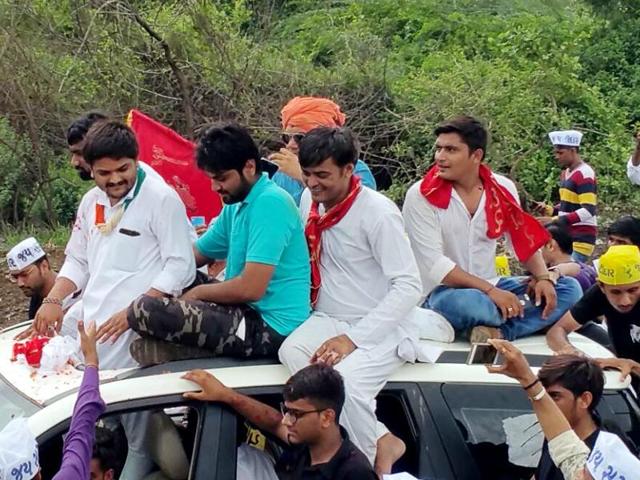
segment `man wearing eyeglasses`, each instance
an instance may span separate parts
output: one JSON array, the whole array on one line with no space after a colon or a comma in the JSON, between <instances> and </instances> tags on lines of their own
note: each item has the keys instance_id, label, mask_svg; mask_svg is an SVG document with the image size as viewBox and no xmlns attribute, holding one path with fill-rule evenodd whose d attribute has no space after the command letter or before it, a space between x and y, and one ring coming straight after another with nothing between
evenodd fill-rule
<instances>
[{"instance_id":1,"label":"man wearing eyeglasses","mask_svg":"<svg viewBox=\"0 0 640 480\"><path fill-rule=\"evenodd\" d=\"M318 97L295 97L287 103L281 111L282 125L283 130L282 141L285 147L269 156L269 160L278 165L279 169L273 176L272 180L291 195L294 199L299 206L304 187L301 168L298 158L299 145L306 133L317 127L344 127L346 117L341 111L339 106L329 99ZM377 189L376 182L367 164L358 159L353 173L360 178L363 185L375 190Z\"/></svg>"},{"instance_id":2,"label":"man wearing eyeglasses","mask_svg":"<svg viewBox=\"0 0 640 480\"><path fill-rule=\"evenodd\" d=\"M323 479L342 480L372 480L378 478L364 454L350 441L345 430L339 426L338 421L345 399L344 383L340 374L331 367L323 364L310 365L294 374L285 384L280 412L268 405L228 388L212 375L202 370L193 370L183 377L197 384L202 391L185 393L184 398L225 403L262 431L274 436L289 446L273 464L267 456L256 448L243 444L238 451L237 480L277 479L282 480L319 480Z\"/></svg>"},{"instance_id":3,"label":"man wearing eyeglasses","mask_svg":"<svg viewBox=\"0 0 640 480\"><path fill-rule=\"evenodd\" d=\"M9 251L6 257L9 270L8 279L19 287L25 296L30 298L28 314L28 320L33 319L44 298L49 294L58 275L52 269L46 253L41 247L35 238L29 237L16 245ZM66 298L63 306L65 310L73 304L77 294Z\"/></svg>"}]
</instances>

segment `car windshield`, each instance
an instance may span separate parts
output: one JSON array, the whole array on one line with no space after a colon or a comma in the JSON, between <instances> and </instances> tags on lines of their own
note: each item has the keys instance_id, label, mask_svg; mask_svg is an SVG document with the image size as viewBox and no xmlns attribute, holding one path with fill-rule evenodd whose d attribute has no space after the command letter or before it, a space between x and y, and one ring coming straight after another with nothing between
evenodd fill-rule
<instances>
[{"instance_id":1,"label":"car windshield","mask_svg":"<svg viewBox=\"0 0 640 480\"><path fill-rule=\"evenodd\" d=\"M21 396L6 383L4 379L0 376L0 431L13 418L21 416L28 417L37 411L38 407Z\"/></svg>"}]
</instances>

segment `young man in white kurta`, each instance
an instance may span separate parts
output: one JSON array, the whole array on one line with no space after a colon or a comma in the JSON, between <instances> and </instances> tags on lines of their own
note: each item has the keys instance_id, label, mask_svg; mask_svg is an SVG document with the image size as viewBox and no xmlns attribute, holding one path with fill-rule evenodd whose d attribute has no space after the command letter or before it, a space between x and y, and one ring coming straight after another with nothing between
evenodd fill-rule
<instances>
[{"instance_id":1,"label":"young man in white kurta","mask_svg":"<svg viewBox=\"0 0 640 480\"><path fill-rule=\"evenodd\" d=\"M418 269L397 206L385 196L365 187L359 187L359 191L351 207L338 223L322 232L320 264L321 283L313 315L286 339L279 352L280 359L292 373L306 366L320 347L336 337L346 335L355 347L352 352L338 357L336 367L344 377L347 393L344 412L340 420L354 442L372 462L375 457L377 440L381 433L375 414L375 398L391 374L407 360L415 361L417 333L411 312L421 298L421 286ZM315 148L328 138L338 137L337 141L350 142L353 138L347 130L321 128L310 132L302 142L300 156L305 184L314 192L318 187L314 177L323 175L318 170L339 169L350 177L357 158L357 151L351 162L338 162L330 144L325 150ZM311 192L307 189L300 200L303 219L307 220L312 202ZM305 150L317 152L314 157L308 158ZM324 214L324 204L320 201L319 214Z\"/></svg>"},{"instance_id":2,"label":"young man in white kurta","mask_svg":"<svg viewBox=\"0 0 640 480\"><path fill-rule=\"evenodd\" d=\"M427 307L443 315L457 331L471 330L471 342L484 342L489 335L512 340L533 334L555 323L581 296L580 285L572 277L561 277L556 286L550 278L539 249L549 237L531 217L525 224L525 214L520 209L517 191L513 182L505 177L491 172L483 162L487 136L486 130L478 120L470 117L458 117L436 127L435 166L430 169L425 179L414 184L407 193L402 211L406 227L420 270ZM491 220L500 225L506 225L504 235L516 252L524 246L532 250L520 261L535 279L534 292L530 301L525 298L529 279L522 277L498 277L495 266L495 257L498 238L489 237ZM423 185L432 193L430 182L434 179L450 184L450 201L446 207L437 206L426 198ZM517 210L520 218L515 219L515 214L487 216L487 207L501 203L500 197L513 204L513 212ZM465 189L460 186L470 184L473 188ZM489 193L494 199L488 201ZM527 227L531 222L536 227Z\"/></svg>"},{"instance_id":3,"label":"young man in white kurta","mask_svg":"<svg viewBox=\"0 0 640 480\"><path fill-rule=\"evenodd\" d=\"M162 180L147 175L137 196L125 213L116 230L107 235L100 233L96 226L96 204L104 205L106 221L121 202L112 207L105 193L97 187L90 190L81 201L72 234L65 251L66 258L59 275L67 278L84 290L83 299L83 318L95 320L99 326L114 314L127 307L135 299L152 288L171 296L179 295L193 280L195 275L195 262L192 251L191 235L187 224L185 208L175 191ZM134 365L127 349L137 334L129 329L114 344L106 343L98 344L98 350L103 368L121 368ZM122 201L133 195L134 187ZM124 231L134 232L132 236L120 232Z\"/></svg>"},{"instance_id":4,"label":"young man in white kurta","mask_svg":"<svg viewBox=\"0 0 640 480\"><path fill-rule=\"evenodd\" d=\"M81 201L70 239L65 250L66 258L56 281L70 282L83 292L82 311L80 317L88 321L96 321L98 328L118 313L123 311L138 296L152 289L168 296L177 295L194 280L195 272L195 262L185 208L175 191L155 175L139 175L131 189L113 205L108 195L98 185L85 194ZM126 330L114 343L106 342L98 345L101 366L108 369L129 367L135 365L129 353L129 347L136 334L131 330ZM114 229L108 233L101 232L97 224L109 220L120 207L131 201ZM100 210L104 211L104 218L97 218ZM138 172L142 171L136 161Z\"/></svg>"}]
</instances>

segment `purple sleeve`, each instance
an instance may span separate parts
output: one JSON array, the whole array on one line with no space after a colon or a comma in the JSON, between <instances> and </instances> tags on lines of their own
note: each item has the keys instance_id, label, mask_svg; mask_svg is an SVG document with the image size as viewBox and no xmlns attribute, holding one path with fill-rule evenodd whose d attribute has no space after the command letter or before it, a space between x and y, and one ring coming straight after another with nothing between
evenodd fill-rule
<instances>
[{"instance_id":1,"label":"purple sleeve","mask_svg":"<svg viewBox=\"0 0 640 480\"><path fill-rule=\"evenodd\" d=\"M95 424L98 418L105 408L105 404L100 396L98 370L94 367L87 367L85 371L74 409L69 431L64 442L64 447L61 468L53 478L55 480L88 480L90 475L89 468L93 452L93 446L95 434Z\"/></svg>"},{"instance_id":2,"label":"purple sleeve","mask_svg":"<svg viewBox=\"0 0 640 480\"><path fill-rule=\"evenodd\" d=\"M580 265L580 270L578 274L575 278L580 284L582 288L583 292L585 292L592 286L596 283L597 279L597 274L594 268L581 262L576 262Z\"/></svg>"}]
</instances>

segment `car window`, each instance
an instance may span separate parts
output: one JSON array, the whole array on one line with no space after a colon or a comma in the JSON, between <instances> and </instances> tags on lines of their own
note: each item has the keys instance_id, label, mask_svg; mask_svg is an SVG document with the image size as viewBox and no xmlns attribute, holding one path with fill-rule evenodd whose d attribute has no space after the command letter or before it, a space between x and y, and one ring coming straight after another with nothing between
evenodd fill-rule
<instances>
[{"instance_id":1,"label":"car window","mask_svg":"<svg viewBox=\"0 0 640 480\"><path fill-rule=\"evenodd\" d=\"M0 431L13 418L22 416L27 417L38 411L38 407L20 395L12 388L0 377Z\"/></svg>"},{"instance_id":2,"label":"car window","mask_svg":"<svg viewBox=\"0 0 640 480\"><path fill-rule=\"evenodd\" d=\"M103 444L117 452L116 458L120 468L127 462L127 478L143 479L148 478L170 478L174 480L188 480L194 455L200 415L196 408L184 405L167 405L133 409L120 413L110 413L100 418L96 426L96 438L106 440ZM39 448L43 479L49 479L58 471L62 457L63 443L67 430L62 433L58 433L40 444Z\"/></svg>"},{"instance_id":3,"label":"car window","mask_svg":"<svg viewBox=\"0 0 640 480\"><path fill-rule=\"evenodd\" d=\"M498 479L503 478L529 479L539 459L542 443L544 439L536 418L532 411L531 404L522 388L514 385L479 385L445 384L442 388L442 394L484 478ZM628 392L618 391L606 391L597 409L605 429L621 434L626 434L629 439L637 444L640 432L637 403Z\"/></svg>"},{"instance_id":4,"label":"car window","mask_svg":"<svg viewBox=\"0 0 640 480\"><path fill-rule=\"evenodd\" d=\"M442 393L461 433L480 470L482 478L501 479L530 479L539 458L543 438L527 397L521 388L508 385L489 385L445 384L442 388Z\"/></svg>"}]
</instances>

